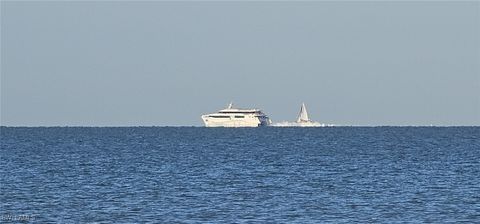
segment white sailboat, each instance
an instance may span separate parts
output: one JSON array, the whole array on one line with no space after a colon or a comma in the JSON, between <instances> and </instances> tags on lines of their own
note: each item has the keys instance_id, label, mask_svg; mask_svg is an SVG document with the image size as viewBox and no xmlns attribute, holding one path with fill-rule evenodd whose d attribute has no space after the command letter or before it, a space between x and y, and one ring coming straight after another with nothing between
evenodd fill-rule
<instances>
[{"instance_id":1,"label":"white sailboat","mask_svg":"<svg viewBox=\"0 0 480 224\"><path fill-rule=\"evenodd\" d=\"M310 120L308 114L306 107L304 103L302 103L299 114L296 121L294 122L282 122L274 124L271 126L284 127L323 127L326 125L321 123Z\"/></svg>"},{"instance_id":2,"label":"white sailboat","mask_svg":"<svg viewBox=\"0 0 480 224\"><path fill-rule=\"evenodd\" d=\"M303 102L296 122L297 124L297 126L304 127L318 127L322 126L322 124L318 122L315 122L309 119L308 114L306 107L304 103Z\"/></svg>"},{"instance_id":3,"label":"white sailboat","mask_svg":"<svg viewBox=\"0 0 480 224\"><path fill-rule=\"evenodd\" d=\"M308 117L308 113L307 111L304 103L303 102L297 119L297 123L305 122L309 122L310 121Z\"/></svg>"}]
</instances>

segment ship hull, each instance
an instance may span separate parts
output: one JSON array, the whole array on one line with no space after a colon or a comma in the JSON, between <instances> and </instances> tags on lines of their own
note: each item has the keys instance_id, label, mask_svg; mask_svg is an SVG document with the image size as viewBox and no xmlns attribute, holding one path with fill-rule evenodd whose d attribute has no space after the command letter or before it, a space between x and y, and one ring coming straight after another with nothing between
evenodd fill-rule
<instances>
[{"instance_id":1,"label":"ship hull","mask_svg":"<svg viewBox=\"0 0 480 224\"><path fill-rule=\"evenodd\" d=\"M214 118L216 117L209 115L204 115L203 114L202 119L206 127L258 127L267 126L271 124L271 121L266 117L245 116L242 118L236 118L235 114L229 117Z\"/></svg>"}]
</instances>

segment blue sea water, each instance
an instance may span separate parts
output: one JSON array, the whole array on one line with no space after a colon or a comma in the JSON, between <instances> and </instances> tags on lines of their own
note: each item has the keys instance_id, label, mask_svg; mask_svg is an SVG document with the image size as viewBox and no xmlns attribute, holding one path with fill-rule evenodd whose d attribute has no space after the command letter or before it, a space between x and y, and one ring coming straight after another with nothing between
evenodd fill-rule
<instances>
[{"instance_id":1,"label":"blue sea water","mask_svg":"<svg viewBox=\"0 0 480 224\"><path fill-rule=\"evenodd\" d=\"M0 197L2 222L31 221L38 223L206 223L366 223L424 222L433 223L456 222L480 223L480 127L378 127L374 128L346 127L320 128L175 128L171 127L87 128L19 128L1 127L0 173L1 177Z\"/></svg>"}]
</instances>

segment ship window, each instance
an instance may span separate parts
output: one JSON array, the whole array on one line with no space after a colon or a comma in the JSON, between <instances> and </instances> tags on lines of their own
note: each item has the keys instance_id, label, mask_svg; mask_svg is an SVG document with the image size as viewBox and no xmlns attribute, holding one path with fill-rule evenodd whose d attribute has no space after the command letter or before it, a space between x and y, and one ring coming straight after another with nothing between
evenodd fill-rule
<instances>
[{"instance_id":1,"label":"ship window","mask_svg":"<svg viewBox=\"0 0 480 224\"><path fill-rule=\"evenodd\" d=\"M218 113L226 114L230 114L234 113L239 114L237 113L246 114L253 114L257 112L253 111L249 111L245 112L239 111L221 111Z\"/></svg>"},{"instance_id":2,"label":"ship window","mask_svg":"<svg viewBox=\"0 0 480 224\"><path fill-rule=\"evenodd\" d=\"M235 116L235 118L244 118L246 116L237 116L239 115Z\"/></svg>"},{"instance_id":3,"label":"ship window","mask_svg":"<svg viewBox=\"0 0 480 224\"><path fill-rule=\"evenodd\" d=\"M230 116L221 116L213 115L208 117L215 118L230 118Z\"/></svg>"}]
</instances>

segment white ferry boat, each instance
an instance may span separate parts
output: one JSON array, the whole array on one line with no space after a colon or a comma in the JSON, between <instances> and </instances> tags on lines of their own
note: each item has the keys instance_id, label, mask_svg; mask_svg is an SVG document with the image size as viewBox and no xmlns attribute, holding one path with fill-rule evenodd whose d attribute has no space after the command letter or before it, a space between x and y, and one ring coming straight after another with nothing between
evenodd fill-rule
<instances>
[{"instance_id":1,"label":"white ferry boat","mask_svg":"<svg viewBox=\"0 0 480 224\"><path fill-rule=\"evenodd\" d=\"M259 109L242 109L234 108L231 102L228 107L219 111L215 113L203 115L201 116L204 123L206 127L254 127L267 126L271 124L270 118Z\"/></svg>"}]
</instances>

